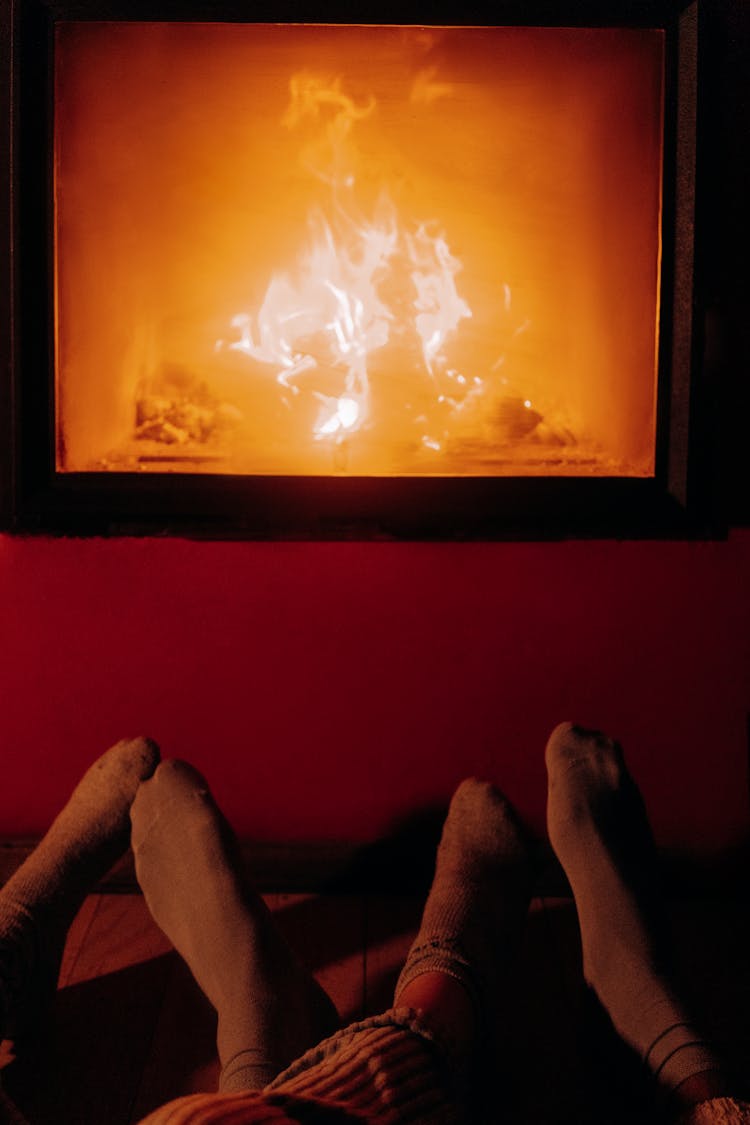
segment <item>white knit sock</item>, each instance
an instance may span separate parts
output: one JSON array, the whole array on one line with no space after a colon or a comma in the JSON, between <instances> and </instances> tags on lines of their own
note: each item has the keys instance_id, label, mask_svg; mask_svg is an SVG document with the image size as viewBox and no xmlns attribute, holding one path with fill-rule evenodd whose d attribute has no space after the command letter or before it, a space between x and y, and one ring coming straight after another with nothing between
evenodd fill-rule
<instances>
[{"instance_id":1,"label":"white knit sock","mask_svg":"<svg viewBox=\"0 0 750 1125\"><path fill-rule=\"evenodd\" d=\"M423 973L439 971L460 981L472 999L479 1020L487 1019L485 1004L507 964L509 948L519 938L530 897L532 870L529 845L513 809L493 785L472 778L463 781L452 798L438 850L432 886L424 910L420 927L396 986L395 1003L407 985Z\"/></svg>"},{"instance_id":2,"label":"white knit sock","mask_svg":"<svg viewBox=\"0 0 750 1125\"><path fill-rule=\"evenodd\" d=\"M583 955L583 972L622 1039L638 1052L661 1088L668 1093L699 1072L721 1069L717 1057L690 1020L669 981L669 957L661 923L656 854L642 798L626 768L619 745L602 734L564 722L554 730L545 749L548 774L548 827L551 842L571 884L579 917Z\"/></svg>"},{"instance_id":3,"label":"white knit sock","mask_svg":"<svg viewBox=\"0 0 750 1125\"><path fill-rule=\"evenodd\" d=\"M200 774L184 762L166 760L156 771L153 778L141 787L132 810L132 843L138 879L153 917L187 963L197 982L218 1012L217 1046L222 1067L220 1087L223 1091L262 1088L297 1056L335 1029L339 1020L329 997L299 963L277 931L265 904L245 882L234 836Z\"/></svg>"},{"instance_id":4,"label":"white knit sock","mask_svg":"<svg viewBox=\"0 0 750 1125\"><path fill-rule=\"evenodd\" d=\"M54 993L67 929L86 895L129 845L129 809L141 781L153 772L160 756L156 744L144 738L120 741L97 760L84 775L65 806L35 850L0 891L0 1032L11 1039L29 1030Z\"/></svg>"}]
</instances>

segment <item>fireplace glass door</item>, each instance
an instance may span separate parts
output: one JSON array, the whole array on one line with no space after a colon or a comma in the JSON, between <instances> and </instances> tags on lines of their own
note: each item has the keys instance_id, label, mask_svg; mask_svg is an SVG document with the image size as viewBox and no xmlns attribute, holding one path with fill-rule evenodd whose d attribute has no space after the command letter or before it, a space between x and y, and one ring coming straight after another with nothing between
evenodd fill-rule
<instances>
[{"instance_id":1,"label":"fireplace glass door","mask_svg":"<svg viewBox=\"0 0 750 1125\"><path fill-rule=\"evenodd\" d=\"M651 477L654 473L659 302L664 42L659 29L514 28L70 21L56 23L54 65L55 415L59 473L179 472L248 476Z\"/></svg>"}]
</instances>

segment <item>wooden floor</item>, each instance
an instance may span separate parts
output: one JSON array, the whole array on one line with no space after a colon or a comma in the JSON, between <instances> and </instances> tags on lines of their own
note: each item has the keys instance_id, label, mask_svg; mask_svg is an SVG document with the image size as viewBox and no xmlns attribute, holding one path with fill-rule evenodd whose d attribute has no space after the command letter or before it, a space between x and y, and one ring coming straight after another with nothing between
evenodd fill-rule
<instances>
[{"instance_id":1,"label":"wooden floor","mask_svg":"<svg viewBox=\"0 0 750 1125\"><path fill-rule=\"evenodd\" d=\"M89 896L71 930L64 957L52 1026L44 1043L5 1067L2 1082L34 1125L127 1125L178 1094L215 1088L214 1017L186 969L152 921L141 895L107 893ZM581 986L577 927L572 905L567 899L539 898L533 901L523 945L511 975L499 1019L506 1029L492 1073L496 1110L490 1120L547 1125L615 1125L620 1121L646 1121L647 1113L639 1106L643 1088L628 1059L619 1058L609 1034ZM344 1022L388 1007L396 975L416 929L421 903L413 897L276 894L265 896L279 924L333 998ZM684 972L705 1023L738 1071L750 1061L750 909L744 901L674 903L672 910Z\"/></svg>"}]
</instances>

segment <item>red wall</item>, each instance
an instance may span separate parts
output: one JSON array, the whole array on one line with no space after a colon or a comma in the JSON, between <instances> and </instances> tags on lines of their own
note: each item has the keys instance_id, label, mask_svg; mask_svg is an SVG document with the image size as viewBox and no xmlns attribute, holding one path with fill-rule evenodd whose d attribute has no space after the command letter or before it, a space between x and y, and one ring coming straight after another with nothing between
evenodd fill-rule
<instances>
[{"instance_id":1,"label":"red wall","mask_svg":"<svg viewBox=\"0 0 750 1125\"><path fill-rule=\"evenodd\" d=\"M543 745L553 723L569 717L604 726L623 738L662 842L711 850L735 843L749 829L746 719L750 706L750 531L743 529L724 542L566 542L547 544L385 544L207 543L168 539L76 540L0 537L0 586L3 782L0 792L0 836L42 831L86 763L120 736L146 732L160 741L165 755L185 756L205 772L240 833L261 838L369 838L386 830L396 817L446 794L460 777L471 772L493 777L538 825L544 817Z\"/></svg>"}]
</instances>

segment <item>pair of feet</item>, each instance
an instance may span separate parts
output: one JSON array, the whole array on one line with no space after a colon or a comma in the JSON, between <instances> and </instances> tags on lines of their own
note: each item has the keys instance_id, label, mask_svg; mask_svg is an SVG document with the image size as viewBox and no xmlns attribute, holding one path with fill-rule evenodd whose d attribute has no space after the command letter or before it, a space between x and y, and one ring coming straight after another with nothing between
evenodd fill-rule
<instances>
[{"instance_id":1,"label":"pair of feet","mask_svg":"<svg viewBox=\"0 0 750 1125\"><path fill-rule=\"evenodd\" d=\"M217 1040L224 1089L260 1088L292 1059L336 1028L339 1019L331 1000L302 967L277 932L263 902L243 880L235 837L213 800L201 775L186 763L172 760L161 762L158 746L146 738L119 741L90 767L36 849L0 891L0 1038L20 1039L34 1031L54 995L67 931L83 900L132 842L138 878L155 920L184 958L218 1014Z\"/></svg>"},{"instance_id":2,"label":"pair of feet","mask_svg":"<svg viewBox=\"0 0 750 1125\"><path fill-rule=\"evenodd\" d=\"M545 755L548 777L547 825L550 841L570 883L578 913L583 955L583 972L621 1038L638 1053L676 1112L728 1091L715 1053L696 1031L670 981L669 958L661 917L655 848L641 795L627 770L619 744L600 733L563 722L550 734ZM426 1001L446 1028L465 1027L464 1048L490 1018L482 1002L499 994L499 974L509 961L523 925L533 883L532 847L513 809L494 786L472 779L462 783L452 801L438 852L435 876L420 930L397 985L397 1000L417 1006ZM462 986L463 1000L445 981L446 974Z\"/></svg>"},{"instance_id":3,"label":"pair of feet","mask_svg":"<svg viewBox=\"0 0 750 1125\"><path fill-rule=\"evenodd\" d=\"M217 1011L223 1090L260 1088L294 1058L337 1027L335 1008L276 932L265 905L243 880L234 838L200 774L182 762L159 762L158 748L146 739L119 742L90 768L37 850L0 892L0 1028L6 1036L17 1034L53 991L67 928L86 894L127 845L131 832L138 877L154 918L180 952ZM720 1093L717 1061L695 1033L666 978L649 875L653 872L653 847L642 803L615 742L565 723L553 732L546 751L549 781L548 823L551 841L571 883L579 914L586 979L596 992L620 1035L637 1050L666 1090L680 1089L685 1104ZM471 779L460 786L451 803L421 928L397 986L396 1003L421 1009L452 1038L459 1055L472 1051L483 1020L490 1019L482 1004L518 936L531 889L532 866L528 844L511 807L494 787Z\"/></svg>"}]
</instances>

